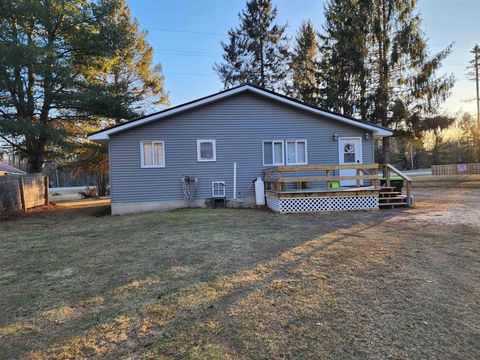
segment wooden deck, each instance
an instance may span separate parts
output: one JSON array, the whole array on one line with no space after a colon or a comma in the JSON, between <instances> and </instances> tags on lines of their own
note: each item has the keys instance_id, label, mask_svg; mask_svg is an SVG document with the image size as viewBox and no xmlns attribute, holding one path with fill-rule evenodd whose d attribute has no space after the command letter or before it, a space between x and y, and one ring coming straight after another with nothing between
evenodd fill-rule
<instances>
[{"instance_id":1,"label":"wooden deck","mask_svg":"<svg viewBox=\"0 0 480 360\"><path fill-rule=\"evenodd\" d=\"M378 173L380 166L376 164L353 164L347 165L280 166L266 169L264 173L265 191L268 207L275 211L282 213L327 211L364 210L379 209L383 207L404 206L412 204L411 190L412 180L390 165L382 165L386 181L385 186L380 186L380 179ZM390 180L392 172L403 178L406 189L406 195L403 195L390 186ZM352 187L340 186L342 180L354 180L357 185ZM339 171L346 169L354 170L356 175L341 176ZM303 174L300 177L297 173Z\"/></svg>"},{"instance_id":2,"label":"wooden deck","mask_svg":"<svg viewBox=\"0 0 480 360\"><path fill-rule=\"evenodd\" d=\"M336 189L324 189L320 188L304 189L295 189L279 191L271 190L267 190L266 194L272 196L276 196L280 198L295 197L303 197L332 196L359 196L371 194L378 194L381 189L374 186L367 186L363 187L344 187Z\"/></svg>"}]
</instances>

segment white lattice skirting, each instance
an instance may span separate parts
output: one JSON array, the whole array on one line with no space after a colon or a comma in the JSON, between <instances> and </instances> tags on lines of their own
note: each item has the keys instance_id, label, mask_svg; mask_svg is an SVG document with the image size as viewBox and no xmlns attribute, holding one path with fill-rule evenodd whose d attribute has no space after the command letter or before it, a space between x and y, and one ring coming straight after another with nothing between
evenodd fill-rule
<instances>
[{"instance_id":1,"label":"white lattice skirting","mask_svg":"<svg viewBox=\"0 0 480 360\"><path fill-rule=\"evenodd\" d=\"M300 213L307 212L330 211L368 210L379 209L379 201L378 196L372 195L373 196L351 197L329 197L280 199L269 196L266 197L268 207L273 210L280 213Z\"/></svg>"}]
</instances>

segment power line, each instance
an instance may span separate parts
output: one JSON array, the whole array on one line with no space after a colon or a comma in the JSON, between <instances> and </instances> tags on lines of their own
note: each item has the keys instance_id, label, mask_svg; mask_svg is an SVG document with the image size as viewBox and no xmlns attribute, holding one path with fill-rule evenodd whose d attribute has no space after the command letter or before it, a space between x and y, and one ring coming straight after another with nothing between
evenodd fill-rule
<instances>
[{"instance_id":1,"label":"power line","mask_svg":"<svg viewBox=\"0 0 480 360\"><path fill-rule=\"evenodd\" d=\"M148 27L143 29L164 32L184 33L191 34L203 35L216 36L223 36L227 34L225 33L206 32L198 31L183 30L173 29L158 28L150 27Z\"/></svg>"},{"instance_id":2,"label":"power line","mask_svg":"<svg viewBox=\"0 0 480 360\"><path fill-rule=\"evenodd\" d=\"M157 54L168 55L182 56L197 57L209 57L216 58L220 56L221 55L216 55L198 54L181 53L171 52L166 52L158 51L156 52Z\"/></svg>"},{"instance_id":3,"label":"power line","mask_svg":"<svg viewBox=\"0 0 480 360\"><path fill-rule=\"evenodd\" d=\"M210 73L192 73L174 72L166 72L165 75L172 75L189 76L217 76L216 74Z\"/></svg>"},{"instance_id":4,"label":"power line","mask_svg":"<svg viewBox=\"0 0 480 360\"><path fill-rule=\"evenodd\" d=\"M206 51L196 50L195 51L179 49L160 49L157 51L172 52L185 53L196 54L200 54L217 55L221 55L221 54L214 52L210 51Z\"/></svg>"}]
</instances>

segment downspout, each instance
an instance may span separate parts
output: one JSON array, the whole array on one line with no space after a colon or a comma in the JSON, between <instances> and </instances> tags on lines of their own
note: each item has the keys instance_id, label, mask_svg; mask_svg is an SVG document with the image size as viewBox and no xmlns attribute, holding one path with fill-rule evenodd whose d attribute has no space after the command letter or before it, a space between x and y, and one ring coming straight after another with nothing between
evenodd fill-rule
<instances>
[{"instance_id":1,"label":"downspout","mask_svg":"<svg viewBox=\"0 0 480 360\"><path fill-rule=\"evenodd\" d=\"M235 201L236 197L237 191L236 192L237 182L237 165L235 161L233 165L234 165L233 180L233 198Z\"/></svg>"}]
</instances>

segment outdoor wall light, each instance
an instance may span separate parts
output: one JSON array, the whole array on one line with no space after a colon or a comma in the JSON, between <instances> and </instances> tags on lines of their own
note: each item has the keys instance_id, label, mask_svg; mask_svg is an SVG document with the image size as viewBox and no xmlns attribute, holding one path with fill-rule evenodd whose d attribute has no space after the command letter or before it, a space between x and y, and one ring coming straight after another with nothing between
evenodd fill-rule
<instances>
[{"instance_id":1,"label":"outdoor wall light","mask_svg":"<svg viewBox=\"0 0 480 360\"><path fill-rule=\"evenodd\" d=\"M369 132L365 132L364 137L365 140L369 140L370 138L370 133Z\"/></svg>"},{"instance_id":2,"label":"outdoor wall light","mask_svg":"<svg viewBox=\"0 0 480 360\"><path fill-rule=\"evenodd\" d=\"M337 132L334 132L333 135L333 139L334 141L338 141L339 136Z\"/></svg>"}]
</instances>

